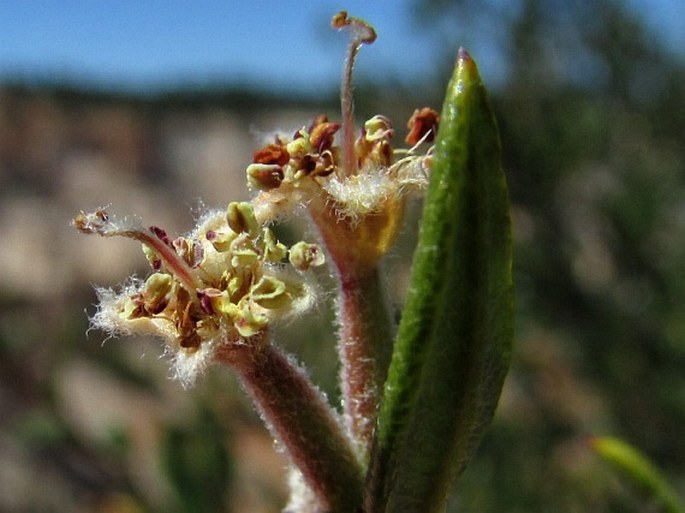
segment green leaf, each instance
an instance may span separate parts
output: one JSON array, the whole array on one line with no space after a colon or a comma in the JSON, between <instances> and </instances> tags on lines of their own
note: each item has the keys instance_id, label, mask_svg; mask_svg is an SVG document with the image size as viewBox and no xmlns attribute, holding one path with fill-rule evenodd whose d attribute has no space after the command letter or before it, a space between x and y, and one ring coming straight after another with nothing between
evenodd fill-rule
<instances>
[{"instance_id":1,"label":"green leaf","mask_svg":"<svg viewBox=\"0 0 685 513\"><path fill-rule=\"evenodd\" d=\"M662 507L664 512L673 513L685 513L685 506L663 476L646 456L628 444L618 439L609 437L598 437L590 440L590 447L605 461L617 469L639 490L646 493L649 497Z\"/></svg>"},{"instance_id":2,"label":"green leaf","mask_svg":"<svg viewBox=\"0 0 685 513\"><path fill-rule=\"evenodd\" d=\"M369 473L365 507L368 512L426 513L443 510L454 480L461 473L491 420L509 364L513 332L513 288L511 272L512 256L508 196L505 177L501 168L499 132L474 60L461 48L445 100L426 200L407 303L402 318L381 406Z\"/></svg>"}]
</instances>

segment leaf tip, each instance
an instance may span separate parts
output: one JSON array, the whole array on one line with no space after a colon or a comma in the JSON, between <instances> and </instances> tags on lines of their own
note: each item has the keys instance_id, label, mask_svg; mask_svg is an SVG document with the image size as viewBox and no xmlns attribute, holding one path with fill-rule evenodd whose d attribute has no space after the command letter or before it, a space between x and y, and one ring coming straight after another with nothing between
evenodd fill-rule
<instances>
[{"instance_id":1,"label":"leaf tip","mask_svg":"<svg viewBox=\"0 0 685 513\"><path fill-rule=\"evenodd\" d=\"M462 77L469 77L473 79L479 79L479 75L478 68L475 61L468 51L463 47L459 48L455 67L458 74Z\"/></svg>"}]
</instances>

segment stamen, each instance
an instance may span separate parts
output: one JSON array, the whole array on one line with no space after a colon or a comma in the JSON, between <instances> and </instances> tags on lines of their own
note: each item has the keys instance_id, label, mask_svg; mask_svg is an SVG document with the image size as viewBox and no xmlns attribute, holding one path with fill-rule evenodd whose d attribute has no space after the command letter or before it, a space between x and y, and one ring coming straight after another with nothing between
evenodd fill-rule
<instances>
[{"instance_id":1,"label":"stamen","mask_svg":"<svg viewBox=\"0 0 685 513\"><path fill-rule=\"evenodd\" d=\"M374 42L377 36L373 27L363 20L353 17L349 17L346 11L341 11L333 17L331 23L332 27L338 29L348 29L350 34L350 40L343 66L341 84L342 138L342 169L344 175L349 176L356 173L357 168L354 150L354 105L352 91L352 75L357 53L363 44L370 44Z\"/></svg>"}]
</instances>

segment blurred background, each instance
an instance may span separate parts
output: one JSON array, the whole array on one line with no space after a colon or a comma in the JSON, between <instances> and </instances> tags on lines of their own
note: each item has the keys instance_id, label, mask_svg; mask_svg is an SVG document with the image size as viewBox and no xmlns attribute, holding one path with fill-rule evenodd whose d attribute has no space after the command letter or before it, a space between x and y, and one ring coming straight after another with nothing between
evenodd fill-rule
<instances>
[{"instance_id":1,"label":"blurred background","mask_svg":"<svg viewBox=\"0 0 685 513\"><path fill-rule=\"evenodd\" d=\"M95 299L92 285L113 286L132 274L148 272L138 244L79 236L67 226L75 211L109 205L112 212L136 215L175 234L189 230L198 211L245 197L244 170L265 132L300 127L321 111L337 118L338 79L346 38L327 28L330 17L342 7L376 25L379 41L361 52L356 78L357 113L361 119L381 112L391 117L400 135L415 106L440 107L457 48L464 45L478 61L498 114L513 205L518 303L517 337L512 369L493 425L456 490L451 512L566 512L657 511L647 498L629 488L590 453L585 442L590 435L617 435L648 453L685 497L685 28L685 4L676 0L515 0L406 0L395 2L186 2L180 1L0 2L0 512L277 512L285 502L284 461L229 372L215 368L191 391L170 380L159 342L141 339L110 340L87 328ZM306 320L306 340L284 329L281 342L309 366L316 381L336 400L331 314L323 307ZM399 303L418 221L415 216L388 263L388 285Z\"/></svg>"}]
</instances>

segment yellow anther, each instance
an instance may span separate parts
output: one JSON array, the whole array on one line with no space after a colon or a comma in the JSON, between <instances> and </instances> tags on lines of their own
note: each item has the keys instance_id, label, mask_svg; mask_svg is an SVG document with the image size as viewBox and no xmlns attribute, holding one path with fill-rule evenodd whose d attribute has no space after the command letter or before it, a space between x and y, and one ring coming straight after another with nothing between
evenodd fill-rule
<instances>
[{"instance_id":1,"label":"yellow anther","mask_svg":"<svg viewBox=\"0 0 685 513\"><path fill-rule=\"evenodd\" d=\"M231 202L228 206L226 215L227 223L232 230L237 233L248 233L252 238L256 238L259 234L260 227L255 217L254 210L250 202Z\"/></svg>"},{"instance_id":2,"label":"yellow anther","mask_svg":"<svg viewBox=\"0 0 685 513\"><path fill-rule=\"evenodd\" d=\"M145 282L143 292L143 298L145 310L152 314L158 314L167 306L169 299L169 293L171 292L173 284L172 276L165 273L153 273Z\"/></svg>"},{"instance_id":3,"label":"yellow anther","mask_svg":"<svg viewBox=\"0 0 685 513\"><path fill-rule=\"evenodd\" d=\"M368 141L375 141L379 139L387 139L392 138L393 134L391 123L385 116L380 115L376 115L365 122L364 126L366 134L365 137Z\"/></svg>"}]
</instances>

